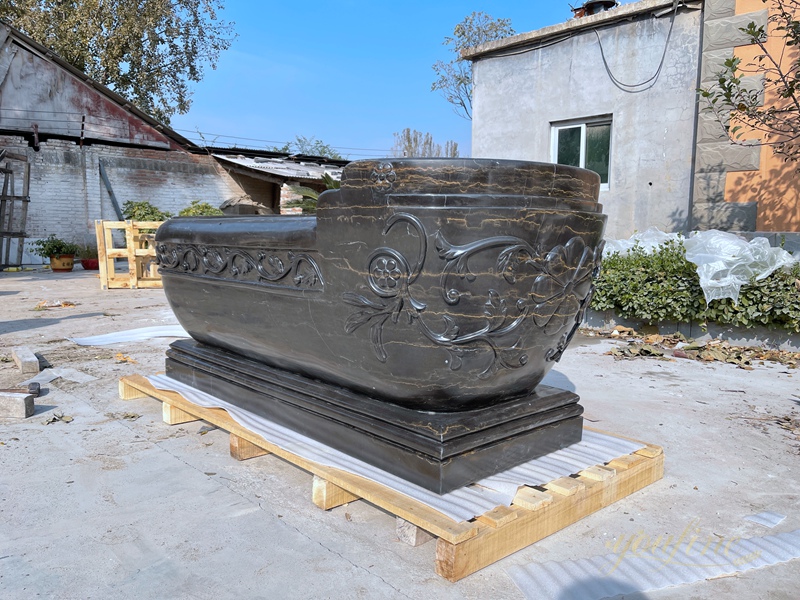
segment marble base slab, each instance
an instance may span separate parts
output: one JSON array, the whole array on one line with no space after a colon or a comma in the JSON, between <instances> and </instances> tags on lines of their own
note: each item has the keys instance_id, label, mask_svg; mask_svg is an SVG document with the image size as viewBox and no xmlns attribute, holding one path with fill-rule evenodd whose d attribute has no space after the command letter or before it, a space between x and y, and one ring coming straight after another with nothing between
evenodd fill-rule
<instances>
[{"instance_id":1,"label":"marble base slab","mask_svg":"<svg viewBox=\"0 0 800 600\"><path fill-rule=\"evenodd\" d=\"M166 367L168 376L317 440L429 490L442 494L581 441L583 410L575 393L541 385L530 395L509 400L492 407L456 412L421 411L399 406L336 386L272 367L228 351L191 340L180 340L173 343L167 353Z\"/></svg>"}]
</instances>

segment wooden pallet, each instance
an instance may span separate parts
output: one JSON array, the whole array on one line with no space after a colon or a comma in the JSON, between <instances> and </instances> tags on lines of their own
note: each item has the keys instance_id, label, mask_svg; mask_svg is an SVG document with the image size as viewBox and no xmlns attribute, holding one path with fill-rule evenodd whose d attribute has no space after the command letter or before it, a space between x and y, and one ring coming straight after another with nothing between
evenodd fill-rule
<instances>
[{"instance_id":1,"label":"wooden pallet","mask_svg":"<svg viewBox=\"0 0 800 600\"><path fill-rule=\"evenodd\" d=\"M451 581L457 581L651 484L663 476L664 458L661 447L648 444L637 452L619 457L605 464L593 466L569 477L560 478L540 487L521 487L510 507L500 506L468 522L457 522L427 506L380 484L342 470L324 466L287 452L238 424L222 409L203 408L184 399L179 393L155 389L142 375L122 377L119 383L120 398L125 399L151 397L162 401L163 421L169 425L204 420L230 433L230 452L234 458L241 460L272 453L313 474L312 501L324 511L358 499L363 499L397 516L397 534L403 541L417 545L435 537L437 541L435 567L438 574Z\"/></svg>"},{"instance_id":2,"label":"wooden pallet","mask_svg":"<svg viewBox=\"0 0 800 600\"><path fill-rule=\"evenodd\" d=\"M163 222L105 221L97 220L95 224L98 252L100 281L102 289L136 288L162 288L162 283L155 259L155 231ZM113 236L115 230L123 230L125 237L125 247L115 247ZM115 273L115 262L117 258L127 259L128 269L126 273Z\"/></svg>"}]
</instances>

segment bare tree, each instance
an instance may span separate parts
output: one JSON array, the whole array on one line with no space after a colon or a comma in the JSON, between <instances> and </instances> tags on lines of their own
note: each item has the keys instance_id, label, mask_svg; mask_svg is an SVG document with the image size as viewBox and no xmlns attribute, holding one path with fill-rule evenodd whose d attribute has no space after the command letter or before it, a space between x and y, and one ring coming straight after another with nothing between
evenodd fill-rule
<instances>
[{"instance_id":1,"label":"bare tree","mask_svg":"<svg viewBox=\"0 0 800 600\"><path fill-rule=\"evenodd\" d=\"M459 154L457 142L450 140L446 142L444 148L439 144L435 143L430 133L424 133L408 128L399 133L394 133L394 143L392 149L393 156L402 157L440 157L457 158Z\"/></svg>"},{"instance_id":2,"label":"bare tree","mask_svg":"<svg viewBox=\"0 0 800 600\"><path fill-rule=\"evenodd\" d=\"M453 35L445 37L443 45L449 46L456 56L448 62L438 60L432 67L438 77L431 86L431 91L440 91L443 97L454 106L455 113L471 121L472 115L472 62L461 57L462 51L487 42L507 37L516 34L509 19L494 19L484 12L473 12L454 28Z\"/></svg>"}]
</instances>

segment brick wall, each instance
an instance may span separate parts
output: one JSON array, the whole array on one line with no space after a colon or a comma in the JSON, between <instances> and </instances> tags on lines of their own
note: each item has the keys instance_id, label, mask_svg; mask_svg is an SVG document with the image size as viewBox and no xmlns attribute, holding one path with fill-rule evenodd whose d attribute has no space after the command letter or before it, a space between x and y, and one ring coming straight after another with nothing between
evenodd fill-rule
<instances>
[{"instance_id":1,"label":"brick wall","mask_svg":"<svg viewBox=\"0 0 800 600\"><path fill-rule=\"evenodd\" d=\"M99 171L99 165L102 161L120 207L127 201L148 201L161 209L175 214L194 200L200 200L218 206L226 200L243 194L241 187L209 156L182 152L99 145L88 145L81 148L74 142L63 140L50 140L41 143L37 153L22 137L0 135L0 148L27 155L30 166L30 200L26 230L29 242L54 234L62 238L81 244L94 241L94 221L98 219L117 220L117 216ZM39 258L26 251L23 262L27 264L41 263ZM22 193L22 173L15 176L18 193Z\"/></svg>"}]
</instances>

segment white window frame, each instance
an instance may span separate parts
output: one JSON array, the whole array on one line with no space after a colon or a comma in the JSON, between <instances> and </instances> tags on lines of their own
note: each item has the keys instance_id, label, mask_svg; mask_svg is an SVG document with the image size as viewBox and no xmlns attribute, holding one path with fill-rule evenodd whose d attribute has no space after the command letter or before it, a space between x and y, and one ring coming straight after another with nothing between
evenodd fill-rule
<instances>
[{"instance_id":1,"label":"white window frame","mask_svg":"<svg viewBox=\"0 0 800 600\"><path fill-rule=\"evenodd\" d=\"M611 126L611 133L609 141L609 168L608 182L600 184L600 191L608 191L610 187L610 182L612 177L611 160L612 153L613 123L611 114L591 118L557 122L551 122L551 162L557 165L558 153L558 132L563 129L569 129L579 127L581 131L580 152L579 164L581 168L585 168L586 160L586 131L587 125L607 124Z\"/></svg>"}]
</instances>

